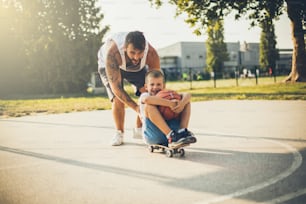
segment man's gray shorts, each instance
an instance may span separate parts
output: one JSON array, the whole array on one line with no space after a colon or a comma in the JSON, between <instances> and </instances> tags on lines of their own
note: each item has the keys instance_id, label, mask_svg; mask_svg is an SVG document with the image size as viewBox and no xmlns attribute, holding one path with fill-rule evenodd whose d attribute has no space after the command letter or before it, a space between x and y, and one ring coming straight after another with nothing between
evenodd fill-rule
<instances>
[{"instance_id":1,"label":"man's gray shorts","mask_svg":"<svg viewBox=\"0 0 306 204\"><path fill-rule=\"evenodd\" d=\"M143 69L138 72L128 72L120 69L122 80L122 87L124 79L134 86L136 88L135 93L136 97L140 95L140 93L139 89L143 87L145 83L145 75L147 71L147 69L145 66ZM105 68L100 68L99 71L100 76L103 83L106 89L109 99L112 101L115 96L112 90L111 89L105 70Z\"/></svg>"}]
</instances>

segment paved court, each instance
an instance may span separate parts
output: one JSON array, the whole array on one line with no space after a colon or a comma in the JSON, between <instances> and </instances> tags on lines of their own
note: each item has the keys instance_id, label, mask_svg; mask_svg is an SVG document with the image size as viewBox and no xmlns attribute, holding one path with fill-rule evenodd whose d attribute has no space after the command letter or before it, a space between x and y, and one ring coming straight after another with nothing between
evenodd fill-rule
<instances>
[{"instance_id":1,"label":"paved court","mask_svg":"<svg viewBox=\"0 0 306 204\"><path fill-rule=\"evenodd\" d=\"M111 111L99 111L63 114L30 116L18 118L0 119L0 204L84 203L228 203L306 203L306 167L305 163L306 141L306 101L209 101L192 104L192 116L189 128L194 131L198 139L197 143L185 149L187 155L183 158L167 158L163 153L150 153L142 141L133 139L131 131L135 120L135 114L127 108L125 145L118 147L109 146L109 141L114 133Z\"/></svg>"}]
</instances>

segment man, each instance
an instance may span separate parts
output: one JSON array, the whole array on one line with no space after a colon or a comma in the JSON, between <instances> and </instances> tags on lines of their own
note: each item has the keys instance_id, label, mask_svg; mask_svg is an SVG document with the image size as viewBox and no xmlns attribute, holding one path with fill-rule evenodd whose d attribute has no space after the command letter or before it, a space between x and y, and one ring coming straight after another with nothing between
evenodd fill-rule
<instances>
[{"instance_id":1,"label":"man","mask_svg":"<svg viewBox=\"0 0 306 204\"><path fill-rule=\"evenodd\" d=\"M98 53L98 69L103 83L106 88L109 97L112 103L112 111L115 124L116 132L111 142L111 145L115 146L123 144L125 111L125 105L131 108L139 115L139 107L135 101L130 97L124 89L123 84L124 79L126 80L134 86L136 91L135 94L139 96L144 90L145 76L146 72L156 69L160 70L160 62L159 57L156 51L146 40L142 32L137 31L125 33L125 32L115 34L109 37L100 49ZM138 116L137 118L136 127L134 130L134 137L141 134L141 122Z\"/></svg>"}]
</instances>

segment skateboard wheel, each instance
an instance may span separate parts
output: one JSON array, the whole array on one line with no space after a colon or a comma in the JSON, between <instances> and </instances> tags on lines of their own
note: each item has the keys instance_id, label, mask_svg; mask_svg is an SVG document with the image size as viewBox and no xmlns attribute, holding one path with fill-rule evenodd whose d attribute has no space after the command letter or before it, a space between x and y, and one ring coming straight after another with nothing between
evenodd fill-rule
<instances>
[{"instance_id":1,"label":"skateboard wheel","mask_svg":"<svg viewBox=\"0 0 306 204\"><path fill-rule=\"evenodd\" d=\"M166 153L167 157L172 157L173 155L173 151L171 150L167 150Z\"/></svg>"},{"instance_id":2,"label":"skateboard wheel","mask_svg":"<svg viewBox=\"0 0 306 204\"><path fill-rule=\"evenodd\" d=\"M154 147L153 146L149 146L149 150L152 154L154 151Z\"/></svg>"},{"instance_id":3,"label":"skateboard wheel","mask_svg":"<svg viewBox=\"0 0 306 204\"><path fill-rule=\"evenodd\" d=\"M183 157L185 154L185 150L184 149L180 149L178 152L180 155L180 157Z\"/></svg>"}]
</instances>

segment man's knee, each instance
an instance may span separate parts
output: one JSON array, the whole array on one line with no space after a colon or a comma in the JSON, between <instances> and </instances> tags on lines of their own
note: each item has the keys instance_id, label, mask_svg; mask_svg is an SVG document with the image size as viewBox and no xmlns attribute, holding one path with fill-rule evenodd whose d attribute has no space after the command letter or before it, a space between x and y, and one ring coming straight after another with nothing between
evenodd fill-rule
<instances>
[{"instance_id":1,"label":"man's knee","mask_svg":"<svg viewBox=\"0 0 306 204\"><path fill-rule=\"evenodd\" d=\"M116 97L113 97L112 102L114 107L115 106L117 108L125 108L125 104L120 100Z\"/></svg>"}]
</instances>

